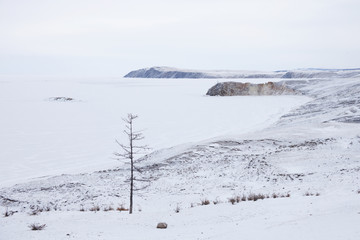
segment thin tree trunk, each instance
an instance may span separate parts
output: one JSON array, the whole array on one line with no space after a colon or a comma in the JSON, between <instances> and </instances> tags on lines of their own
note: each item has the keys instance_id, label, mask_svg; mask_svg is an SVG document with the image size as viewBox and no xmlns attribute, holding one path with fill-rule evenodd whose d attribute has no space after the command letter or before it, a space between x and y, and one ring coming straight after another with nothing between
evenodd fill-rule
<instances>
[{"instance_id":1,"label":"thin tree trunk","mask_svg":"<svg viewBox=\"0 0 360 240\"><path fill-rule=\"evenodd\" d=\"M132 214L133 208L133 175L134 166L133 159L133 144L132 127L132 119L130 122L130 151L131 169L130 186L130 205L129 214Z\"/></svg>"},{"instance_id":2,"label":"thin tree trunk","mask_svg":"<svg viewBox=\"0 0 360 240\"><path fill-rule=\"evenodd\" d=\"M133 160L131 160L131 174L130 189L130 205L129 214L132 214L133 206Z\"/></svg>"}]
</instances>

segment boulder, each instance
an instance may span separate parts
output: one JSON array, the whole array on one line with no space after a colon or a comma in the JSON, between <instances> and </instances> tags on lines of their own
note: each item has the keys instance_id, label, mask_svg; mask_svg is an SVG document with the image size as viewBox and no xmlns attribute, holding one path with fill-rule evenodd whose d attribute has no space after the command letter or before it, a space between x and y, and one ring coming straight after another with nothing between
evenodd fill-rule
<instances>
[{"instance_id":1,"label":"boulder","mask_svg":"<svg viewBox=\"0 0 360 240\"><path fill-rule=\"evenodd\" d=\"M162 229L166 229L167 227L167 223L163 222L161 222L157 224L157 228Z\"/></svg>"}]
</instances>

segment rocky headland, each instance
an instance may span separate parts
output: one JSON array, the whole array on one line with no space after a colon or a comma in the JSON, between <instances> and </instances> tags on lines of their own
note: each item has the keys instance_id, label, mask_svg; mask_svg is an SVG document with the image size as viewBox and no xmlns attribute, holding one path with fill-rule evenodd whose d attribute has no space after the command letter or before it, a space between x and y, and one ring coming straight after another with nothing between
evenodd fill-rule
<instances>
[{"instance_id":1,"label":"rocky headland","mask_svg":"<svg viewBox=\"0 0 360 240\"><path fill-rule=\"evenodd\" d=\"M276 83L272 82L257 84L248 83L234 82L225 82L221 83L218 83L214 86L209 89L206 95L215 96L247 96L251 95L255 96L264 95L292 95L297 94L296 91L288 87L283 83Z\"/></svg>"}]
</instances>

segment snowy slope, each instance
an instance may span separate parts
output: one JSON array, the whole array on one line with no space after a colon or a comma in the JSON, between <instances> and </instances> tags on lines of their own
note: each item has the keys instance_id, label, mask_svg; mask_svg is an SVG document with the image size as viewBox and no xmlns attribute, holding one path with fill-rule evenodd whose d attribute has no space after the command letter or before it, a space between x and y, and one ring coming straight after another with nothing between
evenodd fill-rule
<instances>
[{"instance_id":1,"label":"snowy slope","mask_svg":"<svg viewBox=\"0 0 360 240\"><path fill-rule=\"evenodd\" d=\"M239 134L233 134L157 150L142 158L139 166L144 173L137 178L151 180L136 182L135 214L130 216L124 212L111 211L89 212L90 207L99 206L102 210L111 206L127 205L128 191L128 165L124 163L117 167L91 173L59 175L0 189L0 202L2 206L19 212L10 217L0 219L0 239L62 239L66 238L83 239L116 239L120 236L125 239L264 239L323 239L360 239L360 205L360 129L359 125L360 107L360 79L347 79L307 80L285 82L289 86L310 97L300 106L284 114L278 121L261 128ZM233 205L228 202L229 198L253 194L263 194L270 197L255 201L242 201ZM43 231L33 232L26 227L33 222L45 223L49 226ZM159 220L169 222L168 230L159 230L154 227ZM50 212L43 212L36 216L27 215L34 210L48 208ZM205 199L211 200L209 206L200 206ZM181 212L174 213L178 205ZM86 212L79 212L82 207Z\"/></svg>"}]
</instances>

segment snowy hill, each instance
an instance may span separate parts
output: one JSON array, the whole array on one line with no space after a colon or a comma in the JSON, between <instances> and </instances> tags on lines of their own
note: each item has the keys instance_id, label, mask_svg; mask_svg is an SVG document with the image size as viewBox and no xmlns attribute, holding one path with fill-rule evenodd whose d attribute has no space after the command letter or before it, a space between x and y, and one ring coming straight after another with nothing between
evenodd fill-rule
<instances>
[{"instance_id":1,"label":"snowy hill","mask_svg":"<svg viewBox=\"0 0 360 240\"><path fill-rule=\"evenodd\" d=\"M128 78L345 78L360 77L360 68L348 69L318 69L314 68L293 70L290 71L286 70L271 72L240 71L218 70L214 71L202 70L191 70L174 68L166 67L153 67L149 68L146 68L133 71L130 72L123 77Z\"/></svg>"},{"instance_id":2,"label":"snowy hill","mask_svg":"<svg viewBox=\"0 0 360 240\"><path fill-rule=\"evenodd\" d=\"M89 173L52 176L0 189L0 205L19 212L10 217L0 219L1 232L5 238L23 239L29 236L39 239L72 237L78 239L116 239L120 236L130 239L158 239L228 239L251 238L288 239L289 235L294 239L359 239L360 199L360 78L340 79L285 81L286 85L312 99L283 115L274 123L264 128L242 134L229 135L157 150L143 157L138 165L144 174L137 177L145 180L136 183L136 213L132 216L122 212L104 210L127 203L129 166L125 162L116 167ZM46 223L48 228L36 234L25 229L24 221ZM169 229L160 232L154 227L159 220L169 222ZM265 199L254 201L249 197L253 194L263 195ZM229 199L239 197L239 203L229 204ZM43 211L39 215L31 216L26 215L36 210ZM97 205L102 211L95 213L89 210ZM209 206L203 203L209 199ZM207 97L217 99L224 99L220 97ZM179 207L179 213L174 212Z\"/></svg>"}]
</instances>

